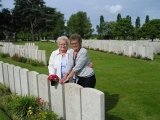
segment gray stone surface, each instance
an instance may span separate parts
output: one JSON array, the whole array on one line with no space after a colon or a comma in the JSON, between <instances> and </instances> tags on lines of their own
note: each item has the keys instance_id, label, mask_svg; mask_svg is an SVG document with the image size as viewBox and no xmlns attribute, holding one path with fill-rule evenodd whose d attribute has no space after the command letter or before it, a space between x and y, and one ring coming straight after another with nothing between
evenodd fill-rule
<instances>
[{"instance_id":1,"label":"gray stone surface","mask_svg":"<svg viewBox=\"0 0 160 120\"><path fill-rule=\"evenodd\" d=\"M17 95L21 96L22 94L21 89L21 85L20 72L21 67L17 66L15 66L14 69L14 74L15 86L15 90L17 94Z\"/></svg>"},{"instance_id":2,"label":"gray stone surface","mask_svg":"<svg viewBox=\"0 0 160 120\"><path fill-rule=\"evenodd\" d=\"M60 84L56 85L58 86L52 86L50 85L51 100L52 110L57 112L56 113L60 119L60 117L61 117L65 118L64 105L65 104L64 99L64 86Z\"/></svg>"},{"instance_id":3,"label":"gray stone surface","mask_svg":"<svg viewBox=\"0 0 160 120\"><path fill-rule=\"evenodd\" d=\"M46 60L46 51L44 50L42 50L42 63L43 61L45 65L47 65Z\"/></svg>"},{"instance_id":4,"label":"gray stone surface","mask_svg":"<svg viewBox=\"0 0 160 120\"><path fill-rule=\"evenodd\" d=\"M31 59L34 60L35 60L35 50L33 49L31 49Z\"/></svg>"},{"instance_id":5,"label":"gray stone surface","mask_svg":"<svg viewBox=\"0 0 160 120\"><path fill-rule=\"evenodd\" d=\"M4 75L3 70L3 63L4 62L0 61L0 81L3 85L4 84L4 80L3 73Z\"/></svg>"},{"instance_id":6,"label":"gray stone surface","mask_svg":"<svg viewBox=\"0 0 160 120\"><path fill-rule=\"evenodd\" d=\"M50 96L49 98L50 93L49 88L50 90L49 86L49 83L47 79L48 76L44 74L38 74L38 84L39 98L43 98L41 99L45 100L50 103Z\"/></svg>"},{"instance_id":7,"label":"gray stone surface","mask_svg":"<svg viewBox=\"0 0 160 120\"><path fill-rule=\"evenodd\" d=\"M66 120L81 120L81 104L80 106L81 102L81 99L80 94L81 96L80 92L83 87L77 84L73 83L67 83L64 85L65 91L65 102L66 116Z\"/></svg>"},{"instance_id":8,"label":"gray stone surface","mask_svg":"<svg viewBox=\"0 0 160 120\"><path fill-rule=\"evenodd\" d=\"M81 99L82 107L81 105L82 111L82 120L105 120L105 100L104 100L105 98L104 93L98 90L91 88L85 88L81 89Z\"/></svg>"},{"instance_id":9,"label":"gray stone surface","mask_svg":"<svg viewBox=\"0 0 160 120\"><path fill-rule=\"evenodd\" d=\"M9 88L9 82L8 69L8 65L10 64L6 63L3 63L3 71L4 81L4 85Z\"/></svg>"},{"instance_id":10,"label":"gray stone surface","mask_svg":"<svg viewBox=\"0 0 160 120\"><path fill-rule=\"evenodd\" d=\"M21 84L21 88L22 96L27 95L29 94L28 83L28 71L30 70L26 69L20 69L20 76Z\"/></svg>"},{"instance_id":11,"label":"gray stone surface","mask_svg":"<svg viewBox=\"0 0 160 120\"><path fill-rule=\"evenodd\" d=\"M38 50L37 53L37 57L38 61L42 61L42 54L41 50Z\"/></svg>"},{"instance_id":12,"label":"gray stone surface","mask_svg":"<svg viewBox=\"0 0 160 120\"><path fill-rule=\"evenodd\" d=\"M37 80L38 82L38 77L37 76L39 73L35 71L29 71L28 74L29 90L29 94L32 95L39 97L38 96L38 86L37 88L38 85Z\"/></svg>"},{"instance_id":13,"label":"gray stone surface","mask_svg":"<svg viewBox=\"0 0 160 120\"><path fill-rule=\"evenodd\" d=\"M9 78L7 79L9 79L10 89L12 93L13 93L17 92L15 90L15 86L14 73L14 68L15 66L11 64L9 65L8 66L8 74Z\"/></svg>"}]
</instances>

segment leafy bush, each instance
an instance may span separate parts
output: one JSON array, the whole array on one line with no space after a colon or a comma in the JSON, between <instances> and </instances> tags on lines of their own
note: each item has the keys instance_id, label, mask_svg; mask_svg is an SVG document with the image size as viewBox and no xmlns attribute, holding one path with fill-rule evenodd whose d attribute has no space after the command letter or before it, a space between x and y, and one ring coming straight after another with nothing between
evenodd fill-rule
<instances>
[{"instance_id":1,"label":"leafy bush","mask_svg":"<svg viewBox=\"0 0 160 120\"><path fill-rule=\"evenodd\" d=\"M37 102L36 101L37 98L35 96L31 96L25 95L27 96L19 97L16 101L15 100L11 106L12 107L11 112L12 113L14 118L17 119L22 119L27 117L28 109L30 107L34 108L33 109L33 113L35 113L39 112L39 108L38 110L39 106L39 103Z\"/></svg>"},{"instance_id":2,"label":"leafy bush","mask_svg":"<svg viewBox=\"0 0 160 120\"><path fill-rule=\"evenodd\" d=\"M13 60L18 61L19 59L18 54L14 54L11 58Z\"/></svg>"},{"instance_id":3,"label":"leafy bush","mask_svg":"<svg viewBox=\"0 0 160 120\"><path fill-rule=\"evenodd\" d=\"M131 54L131 58L135 58L136 56L136 52L133 52L133 54Z\"/></svg>"},{"instance_id":4,"label":"leafy bush","mask_svg":"<svg viewBox=\"0 0 160 120\"><path fill-rule=\"evenodd\" d=\"M159 53L156 54L159 55L160 55L160 51Z\"/></svg>"},{"instance_id":5,"label":"leafy bush","mask_svg":"<svg viewBox=\"0 0 160 120\"><path fill-rule=\"evenodd\" d=\"M45 66L44 63L45 62L40 62L37 60L32 60L31 63L32 66Z\"/></svg>"},{"instance_id":6,"label":"leafy bush","mask_svg":"<svg viewBox=\"0 0 160 120\"><path fill-rule=\"evenodd\" d=\"M27 63L27 58L23 57L22 61L23 63Z\"/></svg>"},{"instance_id":7,"label":"leafy bush","mask_svg":"<svg viewBox=\"0 0 160 120\"><path fill-rule=\"evenodd\" d=\"M18 61L20 62L27 63L27 58L20 56L22 57L19 57Z\"/></svg>"},{"instance_id":8,"label":"leafy bush","mask_svg":"<svg viewBox=\"0 0 160 120\"><path fill-rule=\"evenodd\" d=\"M11 92L10 91L6 86L4 86L1 82L0 84L0 96L5 95Z\"/></svg>"},{"instance_id":9,"label":"leafy bush","mask_svg":"<svg viewBox=\"0 0 160 120\"><path fill-rule=\"evenodd\" d=\"M6 112L6 114L7 112L9 116L11 114L12 106L12 105L14 102L18 97L18 96L14 94L10 94L8 95L3 96L0 100L2 102L0 102L2 107Z\"/></svg>"},{"instance_id":10,"label":"leafy bush","mask_svg":"<svg viewBox=\"0 0 160 120\"><path fill-rule=\"evenodd\" d=\"M124 54L123 51L118 51L118 55L121 56Z\"/></svg>"},{"instance_id":11,"label":"leafy bush","mask_svg":"<svg viewBox=\"0 0 160 120\"><path fill-rule=\"evenodd\" d=\"M1 57L3 58L7 58L11 56L7 53L1 53Z\"/></svg>"},{"instance_id":12,"label":"leafy bush","mask_svg":"<svg viewBox=\"0 0 160 120\"><path fill-rule=\"evenodd\" d=\"M24 57L22 57L20 56L18 60L20 62L22 62Z\"/></svg>"},{"instance_id":13,"label":"leafy bush","mask_svg":"<svg viewBox=\"0 0 160 120\"><path fill-rule=\"evenodd\" d=\"M141 58L141 59L150 61L151 59L147 57L143 57L145 58Z\"/></svg>"},{"instance_id":14,"label":"leafy bush","mask_svg":"<svg viewBox=\"0 0 160 120\"><path fill-rule=\"evenodd\" d=\"M40 66L45 66L44 63L45 62L41 62L37 61L39 67Z\"/></svg>"},{"instance_id":15,"label":"leafy bush","mask_svg":"<svg viewBox=\"0 0 160 120\"><path fill-rule=\"evenodd\" d=\"M51 108L50 104L46 101L41 99L42 98L38 98L37 100L37 104L38 102L40 104L39 108L39 112L35 114L33 114L33 108L31 107L28 108L28 114L27 115L29 120L31 119L44 120L58 120L57 117L57 116L54 112L50 110Z\"/></svg>"},{"instance_id":16,"label":"leafy bush","mask_svg":"<svg viewBox=\"0 0 160 120\"><path fill-rule=\"evenodd\" d=\"M11 58L11 59L16 61L25 63L30 64L33 66L45 66L44 62L40 62L37 60L33 60L29 58L28 59L24 57L20 56L20 57L16 54L14 54Z\"/></svg>"},{"instance_id":17,"label":"leafy bush","mask_svg":"<svg viewBox=\"0 0 160 120\"><path fill-rule=\"evenodd\" d=\"M26 63L29 64L31 64L33 60L29 58L28 58Z\"/></svg>"},{"instance_id":18,"label":"leafy bush","mask_svg":"<svg viewBox=\"0 0 160 120\"><path fill-rule=\"evenodd\" d=\"M38 64L36 60L32 60L31 65L33 66L37 66Z\"/></svg>"},{"instance_id":19,"label":"leafy bush","mask_svg":"<svg viewBox=\"0 0 160 120\"><path fill-rule=\"evenodd\" d=\"M34 96L27 96L29 95L23 96L18 96L15 94L9 94L11 95L4 96L0 98L0 102L2 107L4 110L12 119L17 120L58 120L57 116L54 112L50 110L51 108L50 104L46 101L41 99Z\"/></svg>"},{"instance_id":20,"label":"leafy bush","mask_svg":"<svg viewBox=\"0 0 160 120\"><path fill-rule=\"evenodd\" d=\"M142 55L138 54L136 56L137 59L141 59L142 57Z\"/></svg>"}]
</instances>

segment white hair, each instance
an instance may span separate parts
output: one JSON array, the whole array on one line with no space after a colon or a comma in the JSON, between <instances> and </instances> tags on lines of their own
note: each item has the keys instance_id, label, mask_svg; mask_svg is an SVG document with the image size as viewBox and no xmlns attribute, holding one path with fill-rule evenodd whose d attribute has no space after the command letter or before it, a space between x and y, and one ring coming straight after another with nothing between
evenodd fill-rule
<instances>
[{"instance_id":1,"label":"white hair","mask_svg":"<svg viewBox=\"0 0 160 120\"><path fill-rule=\"evenodd\" d=\"M68 43L66 44L69 45L69 41L68 37L64 36L59 37L57 39L57 43L59 47L60 41L60 40L64 40Z\"/></svg>"}]
</instances>

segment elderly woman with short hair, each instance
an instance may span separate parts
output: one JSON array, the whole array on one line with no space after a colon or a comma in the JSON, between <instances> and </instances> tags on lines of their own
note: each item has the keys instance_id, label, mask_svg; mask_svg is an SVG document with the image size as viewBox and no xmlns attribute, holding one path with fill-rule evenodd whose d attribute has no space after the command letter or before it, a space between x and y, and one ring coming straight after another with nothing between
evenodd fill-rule
<instances>
[{"instance_id":1,"label":"elderly woman with short hair","mask_svg":"<svg viewBox=\"0 0 160 120\"><path fill-rule=\"evenodd\" d=\"M63 78L66 68L66 67L68 61L70 50L71 49L67 47L69 46L69 41L67 37L65 36L60 36L62 37L58 37L57 41L59 48L51 53L49 61L48 69L49 71L49 75L54 74L56 74L59 78Z\"/></svg>"},{"instance_id":2,"label":"elderly woman with short hair","mask_svg":"<svg viewBox=\"0 0 160 120\"><path fill-rule=\"evenodd\" d=\"M78 77L78 81L76 81L76 83L84 87L89 87L94 88L96 83L96 80L93 68L89 67L88 66L88 65L90 62L88 55L88 53L86 49L81 47L82 43L82 41L81 36L77 34L73 34L70 38L70 43L72 47L71 51L70 49L70 54L68 63L66 68L66 72L63 79L61 79L60 83L64 83L69 80L73 77L77 80Z\"/></svg>"}]
</instances>

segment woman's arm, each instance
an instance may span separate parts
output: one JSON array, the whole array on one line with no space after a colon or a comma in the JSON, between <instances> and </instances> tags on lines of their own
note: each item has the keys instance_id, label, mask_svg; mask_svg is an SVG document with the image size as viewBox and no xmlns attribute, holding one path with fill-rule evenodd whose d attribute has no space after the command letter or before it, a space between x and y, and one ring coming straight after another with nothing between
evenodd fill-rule
<instances>
[{"instance_id":1,"label":"woman's arm","mask_svg":"<svg viewBox=\"0 0 160 120\"><path fill-rule=\"evenodd\" d=\"M71 74L66 74L68 73L65 74L63 79L62 82L63 83L67 82L70 78L74 76L76 74L73 70L69 73Z\"/></svg>"},{"instance_id":2,"label":"woman's arm","mask_svg":"<svg viewBox=\"0 0 160 120\"><path fill-rule=\"evenodd\" d=\"M84 50L79 53L78 54L76 61L76 65L74 66L72 70L77 73L78 72L85 66L87 66L89 64L89 60L87 50L83 49Z\"/></svg>"},{"instance_id":3,"label":"woman's arm","mask_svg":"<svg viewBox=\"0 0 160 120\"><path fill-rule=\"evenodd\" d=\"M50 56L49 63L48 67L49 75L54 74L55 74L54 63L54 52L52 52Z\"/></svg>"},{"instance_id":4,"label":"woman's arm","mask_svg":"<svg viewBox=\"0 0 160 120\"><path fill-rule=\"evenodd\" d=\"M78 55L76 61L77 59L76 64L73 68L70 73L67 74L67 78L66 76L63 80L63 84L64 83L70 79L72 77L83 68L87 61L88 62L89 62L88 58L88 54L86 50L82 51L81 53L77 53L80 55ZM72 59L68 60L70 61L68 62L73 61L73 57L72 55Z\"/></svg>"}]
</instances>

